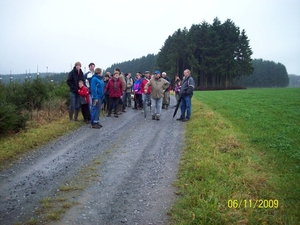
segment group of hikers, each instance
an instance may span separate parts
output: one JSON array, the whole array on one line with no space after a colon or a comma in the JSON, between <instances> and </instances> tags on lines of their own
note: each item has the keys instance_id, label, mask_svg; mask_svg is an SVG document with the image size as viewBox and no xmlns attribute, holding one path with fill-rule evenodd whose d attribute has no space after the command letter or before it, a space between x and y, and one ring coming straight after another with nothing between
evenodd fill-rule
<instances>
[{"instance_id":1,"label":"group of hikers","mask_svg":"<svg viewBox=\"0 0 300 225\"><path fill-rule=\"evenodd\" d=\"M162 109L168 110L170 103L170 98L171 82L165 71L161 73L158 69L151 75L150 71L141 72L137 72L135 78L131 77L131 73L122 73L119 68L115 68L113 73L106 72L104 76L101 68L96 68L94 63L89 63L89 71L85 75L81 69L81 62L76 62L74 68L70 72L67 79L67 83L70 88L70 98L69 117L70 121L78 121L78 115L80 108L85 122L91 124L91 128L99 129L103 126L100 123L100 114L102 110L107 112L107 118L113 115L117 118L122 112L126 112L127 107L137 110L144 110L143 105L146 104L151 107L152 120L160 120L161 112ZM178 75L175 76L174 87L173 89L178 103L180 102L181 116L176 120L183 121L188 121L191 116L191 100L194 88L194 81L189 71L187 68L184 72L183 80L181 81ZM132 99L134 103L132 106Z\"/></svg>"}]
</instances>

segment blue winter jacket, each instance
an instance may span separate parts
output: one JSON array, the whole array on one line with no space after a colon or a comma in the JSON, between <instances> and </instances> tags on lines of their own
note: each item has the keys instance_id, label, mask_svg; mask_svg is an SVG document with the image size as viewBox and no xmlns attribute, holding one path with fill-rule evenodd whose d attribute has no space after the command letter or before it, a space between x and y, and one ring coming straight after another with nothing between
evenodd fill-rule
<instances>
[{"instance_id":1,"label":"blue winter jacket","mask_svg":"<svg viewBox=\"0 0 300 225\"><path fill-rule=\"evenodd\" d=\"M103 77L96 74L94 74L91 80L91 95L93 96L91 96L93 100L98 99L102 99L104 95L104 82L102 78Z\"/></svg>"}]
</instances>

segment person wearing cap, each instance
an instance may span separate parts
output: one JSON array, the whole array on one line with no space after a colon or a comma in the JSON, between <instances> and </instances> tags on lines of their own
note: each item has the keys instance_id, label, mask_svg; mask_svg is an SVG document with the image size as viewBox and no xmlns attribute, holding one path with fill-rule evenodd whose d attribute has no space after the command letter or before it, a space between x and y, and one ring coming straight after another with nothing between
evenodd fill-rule
<instances>
[{"instance_id":1,"label":"person wearing cap","mask_svg":"<svg viewBox=\"0 0 300 225\"><path fill-rule=\"evenodd\" d=\"M76 62L74 67L72 71L70 71L67 79L67 83L70 88L70 98L69 117L70 121L73 121L73 113L74 115L74 120L77 121L78 119L78 114L81 106L80 103L80 97L78 93L79 86L78 88L79 79L80 80L84 81L84 85L85 83L85 81L83 72L81 69L81 64L80 62ZM75 111L75 115L74 113Z\"/></svg>"},{"instance_id":2,"label":"person wearing cap","mask_svg":"<svg viewBox=\"0 0 300 225\"><path fill-rule=\"evenodd\" d=\"M142 94L143 104L151 104L151 92L152 86L148 87L147 93L144 92L145 86L149 81L151 78L150 72L149 71L145 71L145 76L142 81L141 88Z\"/></svg>"},{"instance_id":3,"label":"person wearing cap","mask_svg":"<svg viewBox=\"0 0 300 225\"><path fill-rule=\"evenodd\" d=\"M151 85L152 88L151 93L151 101L152 119L155 120L160 120L162 105L162 99L164 95L164 91L170 86L170 82L169 82L160 76L160 71L158 70L156 70L153 78L150 79L145 86L144 91L145 95L147 93L148 89Z\"/></svg>"},{"instance_id":4,"label":"person wearing cap","mask_svg":"<svg viewBox=\"0 0 300 225\"><path fill-rule=\"evenodd\" d=\"M181 116L176 120L182 121L184 122L189 120L191 116L192 107L191 103L191 99L193 95L193 92L195 85L193 77L190 75L190 71L191 70L188 69L184 70L184 76L181 87L180 91L181 103L180 108L181 106Z\"/></svg>"},{"instance_id":5,"label":"person wearing cap","mask_svg":"<svg viewBox=\"0 0 300 225\"><path fill-rule=\"evenodd\" d=\"M164 92L163 100L162 105L162 109L166 109L167 111L170 101L170 94L169 89L166 89ZM162 72L162 78L163 78L169 82L170 84L170 80L168 76L167 78L167 74L166 72Z\"/></svg>"}]
</instances>

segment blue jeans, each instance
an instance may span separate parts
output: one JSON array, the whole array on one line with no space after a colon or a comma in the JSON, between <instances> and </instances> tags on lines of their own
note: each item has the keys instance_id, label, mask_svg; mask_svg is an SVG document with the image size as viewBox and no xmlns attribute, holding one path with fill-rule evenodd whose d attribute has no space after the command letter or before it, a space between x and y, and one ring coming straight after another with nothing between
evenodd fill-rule
<instances>
[{"instance_id":1,"label":"blue jeans","mask_svg":"<svg viewBox=\"0 0 300 225\"><path fill-rule=\"evenodd\" d=\"M92 103L91 119L91 124L92 126L95 122L96 123L100 122L100 115L102 102L102 98L99 98L97 104L95 105Z\"/></svg>"},{"instance_id":2,"label":"blue jeans","mask_svg":"<svg viewBox=\"0 0 300 225\"><path fill-rule=\"evenodd\" d=\"M69 109L70 111L79 110L81 106L80 102L80 98L78 93L70 92L70 105Z\"/></svg>"},{"instance_id":3,"label":"blue jeans","mask_svg":"<svg viewBox=\"0 0 300 225\"><path fill-rule=\"evenodd\" d=\"M185 119L183 118L190 119L191 115L192 106L191 105L191 97L188 95L183 95L181 99L181 114L180 118Z\"/></svg>"},{"instance_id":4,"label":"blue jeans","mask_svg":"<svg viewBox=\"0 0 300 225\"><path fill-rule=\"evenodd\" d=\"M153 116L158 115L162 114L161 113L162 105L162 98L151 98L151 104L152 114Z\"/></svg>"}]
</instances>

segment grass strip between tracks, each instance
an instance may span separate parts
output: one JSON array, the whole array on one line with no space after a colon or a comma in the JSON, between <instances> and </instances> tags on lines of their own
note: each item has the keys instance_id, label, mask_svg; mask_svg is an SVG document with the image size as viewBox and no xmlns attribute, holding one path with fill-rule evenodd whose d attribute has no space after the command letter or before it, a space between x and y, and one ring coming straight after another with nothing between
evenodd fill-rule
<instances>
[{"instance_id":1,"label":"grass strip between tracks","mask_svg":"<svg viewBox=\"0 0 300 225\"><path fill-rule=\"evenodd\" d=\"M178 188L179 198L169 212L171 216L171 224L297 224L300 216L298 211L300 207L299 194L299 154L299 113L300 103L294 99L299 99L300 90L282 89L250 89L242 91L196 92L192 100L193 108L192 119L186 123L185 144L178 174L178 179L175 183ZM285 110L287 117L282 114Z\"/></svg>"}]
</instances>

